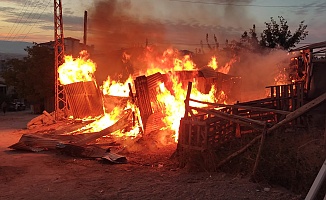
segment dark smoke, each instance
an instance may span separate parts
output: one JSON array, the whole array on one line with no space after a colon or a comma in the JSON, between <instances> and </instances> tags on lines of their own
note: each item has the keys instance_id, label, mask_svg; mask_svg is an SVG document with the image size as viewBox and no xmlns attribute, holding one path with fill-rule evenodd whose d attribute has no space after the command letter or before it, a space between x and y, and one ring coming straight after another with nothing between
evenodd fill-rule
<instances>
[{"instance_id":1,"label":"dark smoke","mask_svg":"<svg viewBox=\"0 0 326 200\"><path fill-rule=\"evenodd\" d=\"M129 49L136 54L140 54L147 43L164 43L165 33L165 26L159 22L152 19L145 21L136 16L130 15L131 2L127 0L101 0L95 2L95 6L90 11L89 26L90 32L90 36L89 38L91 42L95 47L95 51L93 58L97 65L96 77L100 84L109 76L117 80L117 77L121 77L122 73L126 78L132 71L131 67L126 67L122 60L125 49Z\"/></svg>"},{"instance_id":2,"label":"dark smoke","mask_svg":"<svg viewBox=\"0 0 326 200\"><path fill-rule=\"evenodd\" d=\"M226 38L230 41L233 39L239 40L242 33L239 27L250 28L254 23L246 11L247 7L238 5L249 5L253 0L215 0L209 2L218 3L211 5L164 1L159 1L103 0L96 0L93 8L89 10L89 39L91 44L94 44L96 53L93 57L98 67L96 72L96 76L100 85L109 75L114 79L122 74L127 77L128 73L132 73L135 63L130 63L129 69L122 60L124 51L131 55L133 59L140 56L146 44L146 40L150 44L157 44L164 49L174 42L186 44L198 44L198 46L191 45L187 50L194 51L200 47L200 40L205 40L205 36L208 32L211 43L213 35L216 34L219 42L223 48ZM149 15L154 9L150 8L155 4L162 6L162 12L171 17L167 19L143 19L139 16L143 13L130 14L135 12L135 5L139 6L143 2L140 12L148 12ZM211 16L212 9L216 7L216 16ZM183 44L182 49L187 49ZM208 63L209 59L202 62ZM217 8L221 8L219 13Z\"/></svg>"},{"instance_id":3,"label":"dark smoke","mask_svg":"<svg viewBox=\"0 0 326 200\"><path fill-rule=\"evenodd\" d=\"M90 11L90 21L91 39L97 50L101 52L107 52L111 50L116 50L125 47L141 46L145 46L147 40L151 42L156 42L163 41L165 37L165 30L164 25L157 21L153 20L146 21L142 21L135 16L131 16L128 12L131 8L131 2L127 0L122 1L114 0L103 0L101 1L97 1L93 10Z\"/></svg>"}]
</instances>

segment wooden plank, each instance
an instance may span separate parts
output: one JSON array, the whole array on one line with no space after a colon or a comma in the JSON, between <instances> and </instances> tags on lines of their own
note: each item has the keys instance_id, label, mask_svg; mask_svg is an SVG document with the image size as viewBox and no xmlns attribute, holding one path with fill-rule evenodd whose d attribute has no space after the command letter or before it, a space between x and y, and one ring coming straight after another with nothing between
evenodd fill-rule
<instances>
[{"instance_id":1,"label":"wooden plank","mask_svg":"<svg viewBox=\"0 0 326 200\"><path fill-rule=\"evenodd\" d=\"M197 145L195 146L202 146L202 143L200 141L200 136L201 130L200 126L197 126L197 128L196 137L197 135L196 140Z\"/></svg>"},{"instance_id":2,"label":"wooden plank","mask_svg":"<svg viewBox=\"0 0 326 200\"><path fill-rule=\"evenodd\" d=\"M285 115L289 114L290 112L288 111L273 109L262 107L257 107L241 105L237 104L233 105L217 104L219 103L204 102L199 100L192 99L190 98L189 100L199 103L206 104L212 106L220 107L233 108L246 109L256 111L268 112L272 112Z\"/></svg>"},{"instance_id":3,"label":"wooden plank","mask_svg":"<svg viewBox=\"0 0 326 200\"><path fill-rule=\"evenodd\" d=\"M286 124L299 117L312 108L323 102L326 98L326 93L324 93L324 94L311 101L302 107L291 113L284 119L267 130L267 134L269 134L276 130L278 128ZM252 145L262 137L262 135L259 135L253 139L250 143Z\"/></svg>"},{"instance_id":4,"label":"wooden plank","mask_svg":"<svg viewBox=\"0 0 326 200\"><path fill-rule=\"evenodd\" d=\"M281 109L280 106L280 87L276 87L276 109L280 110Z\"/></svg>"},{"instance_id":5,"label":"wooden plank","mask_svg":"<svg viewBox=\"0 0 326 200\"><path fill-rule=\"evenodd\" d=\"M230 114L221 112L222 111L210 110L206 110L202 108L198 108L192 107L190 108L197 110L201 112L205 112L219 117L223 119L229 120L237 123L252 127L252 128L260 130L263 130L263 126L264 127L266 122L262 122L257 120L254 120L240 116Z\"/></svg>"},{"instance_id":6,"label":"wooden plank","mask_svg":"<svg viewBox=\"0 0 326 200\"><path fill-rule=\"evenodd\" d=\"M261 141L258 151L255 162L253 169L253 171L252 175L255 179L256 176L257 170L259 164L260 158L262 151L263 146L265 141L267 129L267 128L265 125L263 132L262 131Z\"/></svg>"},{"instance_id":7,"label":"wooden plank","mask_svg":"<svg viewBox=\"0 0 326 200\"><path fill-rule=\"evenodd\" d=\"M272 95L270 95L273 101L275 100L275 96L274 91L275 87L273 86L269 88L271 89L271 94Z\"/></svg>"},{"instance_id":8,"label":"wooden plank","mask_svg":"<svg viewBox=\"0 0 326 200\"><path fill-rule=\"evenodd\" d=\"M188 86L187 91L185 102L185 112L184 116L185 118L188 117L189 107L189 103L190 97L192 86L192 82L188 82Z\"/></svg>"},{"instance_id":9,"label":"wooden plank","mask_svg":"<svg viewBox=\"0 0 326 200\"><path fill-rule=\"evenodd\" d=\"M256 139L258 136L255 138L250 142L246 145L237 151L233 153L229 156L223 160L219 163L218 162L217 168L221 167L223 165L227 162L230 161L230 160L244 152L245 152L246 148L247 149L255 143L261 136L260 134L260 137L257 139Z\"/></svg>"},{"instance_id":10,"label":"wooden plank","mask_svg":"<svg viewBox=\"0 0 326 200\"><path fill-rule=\"evenodd\" d=\"M293 89L294 85L290 85L290 96L291 100L290 98L290 104L291 108L290 111L294 111L295 109L294 100L295 102L294 93L294 87Z\"/></svg>"},{"instance_id":11,"label":"wooden plank","mask_svg":"<svg viewBox=\"0 0 326 200\"><path fill-rule=\"evenodd\" d=\"M313 183L305 199L306 200L314 200L322 184L326 177L326 160L325 160L322 166Z\"/></svg>"},{"instance_id":12,"label":"wooden plank","mask_svg":"<svg viewBox=\"0 0 326 200\"><path fill-rule=\"evenodd\" d=\"M325 122L324 127L325 125L324 134L324 141L325 153L326 151L326 116L325 118Z\"/></svg>"},{"instance_id":13,"label":"wooden plank","mask_svg":"<svg viewBox=\"0 0 326 200\"><path fill-rule=\"evenodd\" d=\"M312 108L323 102L325 99L326 101L326 92L315 99L311 101L294 111L287 115L285 119L280 122L281 123L281 122L283 123L282 124L287 123L298 117L299 117L305 113ZM282 121L286 121L284 122L282 122Z\"/></svg>"}]
</instances>

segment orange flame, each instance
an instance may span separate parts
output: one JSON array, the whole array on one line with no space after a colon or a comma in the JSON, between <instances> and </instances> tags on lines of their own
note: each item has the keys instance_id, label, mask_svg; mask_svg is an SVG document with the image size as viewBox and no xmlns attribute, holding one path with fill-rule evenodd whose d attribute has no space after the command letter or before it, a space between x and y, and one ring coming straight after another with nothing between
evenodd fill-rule
<instances>
[{"instance_id":1,"label":"orange flame","mask_svg":"<svg viewBox=\"0 0 326 200\"><path fill-rule=\"evenodd\" d=\"M191 59L189 55L181 56L179 54L177 50L171 48L164 51L162 55L155 57L155 56L152 49L150 48L149 47L145 53L144 61L146 64L146 69L147 70L138 72L141 73L146 76L154 74L159 72L163 74L167 73L171 71L192 70L196 69L196 65L195 64Z\"/></svg>"},{"instance_id":2,"label":"orange flame","mask_svg":"<svg viewBox=\"0 0 326 200\"><path fill-rule=\"evenodd\" d=\"M58 68L59 78L61 84L65 85L77 82L90 81L94 80L94 73L96 70L96 65L92 60L88 59L87 60L88 55L87 51L81 51L79 57L75 59L72 58L72 56L65 56L65 60L63 64Z\"/></svg>"},{"instance_id":3,"label":"orange flame","mask_svg":"<svg viewBox=\"0 0 326 200\"><path fill-rule=\"evenodd\" d=\"M172 95L170 91L165 87L164 83L160 83L158 92L157 99L160 102L164 105L164 111L165 116L163 120L166 126L164 129L169 129L175 131L174 137L176 142L178 140L178 136L180 121L183 116L185 112L185 108L184 101L185 100L187 91L184 88L179 80L178 76L173 73L169 76L173 84L172 87L174 94ZM194 82L190 98L203 101L213 102L217 102L215 95L216 90L214 84L211 88L209 94L204 94L197 90L197 83L194 79ZM190 106L204 107L206 105L194 102L190 102Z\"/></svg>"},{"instance_id":4,"label":"orange flame","mask_svg":"<svg viewBox=\"0 0 326 200\"><path fill-rule=\"evenodd\" d=\"M185 111L184 101L186 97L187 90L180 79L176 72L181 71L190 70L196 72L197 67L189 55L184 56L180 56L176 49L167 49L161 56L154 56L152 48L148 48L143 58L146 68L142 75L151 75L159 72L167 75L169 86L168 89L164 83L159 83L157 90L157 101L163 105L163 111L164 116L163 121L166 126L161 129L168 129L174 131L173 138L177 141L178 133L181 119L184 115ZM139 109L133 102L129 101L124 105L119 105L99 119L94 119L97 120L82 129L83 132L98 132L116 123L126 110L132 110L137 119L133 127L129 130L120 130L111 134L118 137L129 136L136 137L141 131L143 126L141 121ZM62 84L66 84L83 81L89 81L94 80L94 73L96 69L96 65L89 59L87 59L87 52L82 51L78 59L74 59L70 56L65 56L65 63L58 68L59 78ZM127 97L130 95L129 84L133 87L133 79L131 75L125 82L118 80L114 80L109 76L105 82L100 87L104 95ZM211 86L209 93L205 94L199 91L197 81L193 79L193 85L190 98L208 102L214 102L223 101L224 103L227 98L223 91L218 94L214 85ZM219 72L228 73L234 61L231 61L221 68L218 67L217 58L214 56L208 65ZM128 62L132 56L125 53L123 55L123 62ZM190 101L190 106L203 107L206 105Z\"/></svg>"},{"instance_id":5,"label":"orange flame","mask_svg":"<svg viewBox=\"0 0 326 200\"><path fill-rule=\"evenodd\" d=\"M217 56L213 56L211 60L208 64L208 66L214 69L215 71L218 67L218 65L216 57Z\"/></svg>"},{"instance_id":6,"label":"orange flame","mask_svg":"<svg viewBox=\"0 0 326 200\"><path fill-rule=\"evenodd\" d=\"M122 83L119 81L111 80L110 76L108 76L107 80L103 82L103 84L101 87L102 91L104 95L108 95L124 97L128 97L129 95L129 88L128 84L132 84L130 85L133 86L133 79L130 75L129 78L123 83Z\"/></svg>"},{"instance_id":7,"label":"orange flame","mask_svg":"<svg viewBox=\"0 0 326 200\"><path fill-rule=\"evenodd\" d=\"M226 74L228 74L230 70L232 65L238 60L235 58L232 59L223 66L222 67L218 65L218 62L216 56L213 56L207 66L211 67L213 69L218 71L219 72Z\"/></svg>"}]
</instances>

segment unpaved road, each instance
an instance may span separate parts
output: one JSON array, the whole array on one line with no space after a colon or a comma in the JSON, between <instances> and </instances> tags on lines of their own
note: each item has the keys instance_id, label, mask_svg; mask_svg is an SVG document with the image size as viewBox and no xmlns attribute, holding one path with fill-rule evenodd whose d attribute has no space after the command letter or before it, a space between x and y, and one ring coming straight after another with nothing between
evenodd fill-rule
<instances>
[{"instance_id":1,"label":"unpaved road","mask_svg":"<svg viewBox=\"0 0 326 200\"><path fill-rule=\"evenodd\" d=\"M222 173L211 173L205 172L191 173L184 169L180 169L169 159L175 148L175 145L152 152L144 151L125 154L128 160L128 164L109 164L94 160L75 158L59 154L55 152L45 152L35 153L12 150L7 147L18 141L22 134L20 130L25 128L28 121L36 116L27 111L21 112L10 112L0 116L0 200L31 199L44 199L48 200L55 199L120 199L163 199L167 200L174 199L186 200L191 199L225 199L229 200L248 199L281 199L288 200L301 198L281 188L253 183L246 178ZM264 188L269 188L269 191L264 191Z\"/></svg>"}]
</instances>

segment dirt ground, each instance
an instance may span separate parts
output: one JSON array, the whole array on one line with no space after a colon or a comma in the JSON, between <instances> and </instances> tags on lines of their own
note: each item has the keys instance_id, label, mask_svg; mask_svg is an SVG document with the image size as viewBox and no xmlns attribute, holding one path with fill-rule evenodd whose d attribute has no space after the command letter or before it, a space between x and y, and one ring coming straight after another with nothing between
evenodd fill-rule
<instances>
[{"instance_id":1,"label":"dirt ground","mask_svg":"<svg viewBox=\"0 0 326 200\"><path fill-rule=\"evenodd\" d=\"M0 121L0 200L27 199L143 199L225 199L229 200L236 199L299 199L303 198L277 186L250 182L248 177L214 172L190 172L185 169L180 169L170 158L177 145L171 145L152 151L130 152L125 155L128 160L128 164L108 164L97 160L76 158L49 151L45 151L37 153L13 150L7 148L18 141L23 133L26 133L26 124L33 118L37 116L28 111L10 112L4 116L1 112Z\"/></svg>"}]
</instances>

